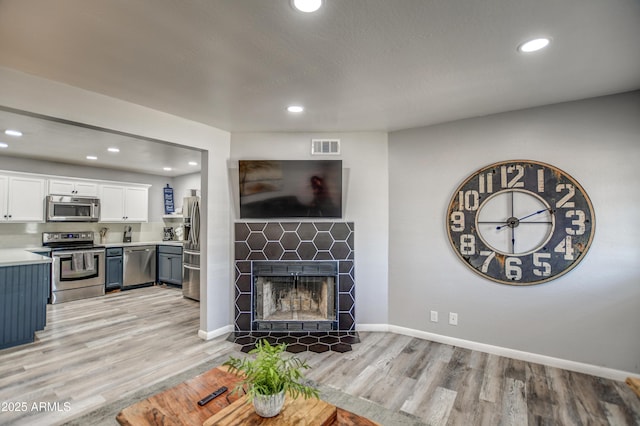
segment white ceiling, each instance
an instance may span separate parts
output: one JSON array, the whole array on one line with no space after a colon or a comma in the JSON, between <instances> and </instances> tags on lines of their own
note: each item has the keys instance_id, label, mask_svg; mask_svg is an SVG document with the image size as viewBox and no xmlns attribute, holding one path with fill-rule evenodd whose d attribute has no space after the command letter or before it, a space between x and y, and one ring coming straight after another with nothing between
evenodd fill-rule
<instances>
[{"instance_id":1,"label":"white ceiling","mask_svg":"<svg viewBox=\"0 0 640 426\"><path fill-rule=\"evenodd\" d=\"M233 132L258 131L392 131L501 112L640 89L640 0L631 0L325 0L325 6L314 15L294 11L288 0L0 0L0 65L163 111ZM520 42L538 36L550 36L553 42L546 50L525 56L516 51ZM285 112L286 105L294 103L305 105L307 111L296 116Z\"/></svg>"},{"instance_id":2,"label":"white ceiling","mask_svg":"<svg viewBox=\"0 0 640 426\"><path fill-rule=\"evenodd\" d=\"M199 150L188 149L170 143L88 126L80 123L73 123L0 108L0 130L11 129L18 129L24 134L18 138L0 134L0 141L10 145L5 149L0 150L0 155L29 158L46 161L53 161L83 166L104 168L173 177L200 172L201 154ZM109 152L107 148L117 148L121 151L117 153ZM86 156L96 156L97 160L88 160ZM167 166L172 170L164 170Z\"/></svg>"}]
</instances>

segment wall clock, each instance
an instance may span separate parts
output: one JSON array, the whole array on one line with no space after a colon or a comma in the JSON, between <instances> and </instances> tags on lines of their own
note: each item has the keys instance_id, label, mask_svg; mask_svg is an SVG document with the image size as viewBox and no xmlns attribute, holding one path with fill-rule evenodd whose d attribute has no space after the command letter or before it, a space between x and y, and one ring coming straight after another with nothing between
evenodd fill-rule
<instances>
[{"instance_id":1,"label":"wall clock","mask_svg":"<svg viewBox=\"0 0 640 426\"><path fill-rule=\"evenodd\" d=\"M593 240L595 229L595 217L591 201L582 186L568 174L553 166L536 161L516 160L495 163L480 169L465 179L452 196L447 213L447 231L450 242L459 258L476 273L496 282L513 285L530 285L543 283L559 277L572 269L583 259Z\"/></svg>"}]
</instances>

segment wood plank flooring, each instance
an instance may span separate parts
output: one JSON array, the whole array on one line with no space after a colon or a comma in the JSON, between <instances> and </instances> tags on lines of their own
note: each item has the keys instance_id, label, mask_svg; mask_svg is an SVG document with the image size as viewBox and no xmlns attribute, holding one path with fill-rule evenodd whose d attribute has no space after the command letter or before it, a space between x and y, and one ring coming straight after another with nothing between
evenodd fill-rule
<instances>
[{"instance_id":1,"label":"wood plank flooring","mask_svg":"<svg viewBox=\"0 0 640 426\"><path fill-rule=\"evenodd\" d=\"M223 337L206 342L197 337L199 308L196 302L182 298L180 290L164 287L151 287L106 295L102 297L48 306L48 327L38 334L36 343L0 351L0 425L52 425L59 424L207 361L231 354L239 356L238 346L226 341ZM640 400L625 383L595 377L391 333L360 333L362 343L354 345L354 351L343 354L332 352L302 354L313 367L306 375L311 379L355 396L369 400L392 410L411 413L430 425L640 425Z\"/></svg>"}]
</instances>

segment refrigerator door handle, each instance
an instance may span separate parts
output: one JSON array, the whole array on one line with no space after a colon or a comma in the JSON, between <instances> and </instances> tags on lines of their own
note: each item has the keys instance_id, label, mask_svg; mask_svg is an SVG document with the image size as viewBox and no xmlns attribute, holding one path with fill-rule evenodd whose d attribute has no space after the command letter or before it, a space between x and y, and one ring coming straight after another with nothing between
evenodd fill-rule
<instances>
[{"instance_id":1,"label":"refrigerator door handle","mask_svg":"<svg viewBox=\"0 0 640 426\"><path fill-rule=\"evenodd\" d=\"M191 238L190 238L193 243L194 247L199 248L199 242L200 220L200 209L199 202L197 199L194 201L193 208L191 214Z\"/></svg>"}]
</instances>

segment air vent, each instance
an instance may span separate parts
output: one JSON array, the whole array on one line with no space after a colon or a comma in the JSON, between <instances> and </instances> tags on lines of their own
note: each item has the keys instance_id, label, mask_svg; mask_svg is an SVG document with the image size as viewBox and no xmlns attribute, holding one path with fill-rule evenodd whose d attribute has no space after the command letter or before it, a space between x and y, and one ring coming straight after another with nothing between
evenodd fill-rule
<instances>
[{"instance_id":1,"label":"air vent","mask_svg":"<svg viewBox=\"0 0 640 426\"><path fill-rule=\"evenodd\" d=\"M340 155L340 139L312 139L311 144L311 155Z\"/></svg>"}]
</instances>

